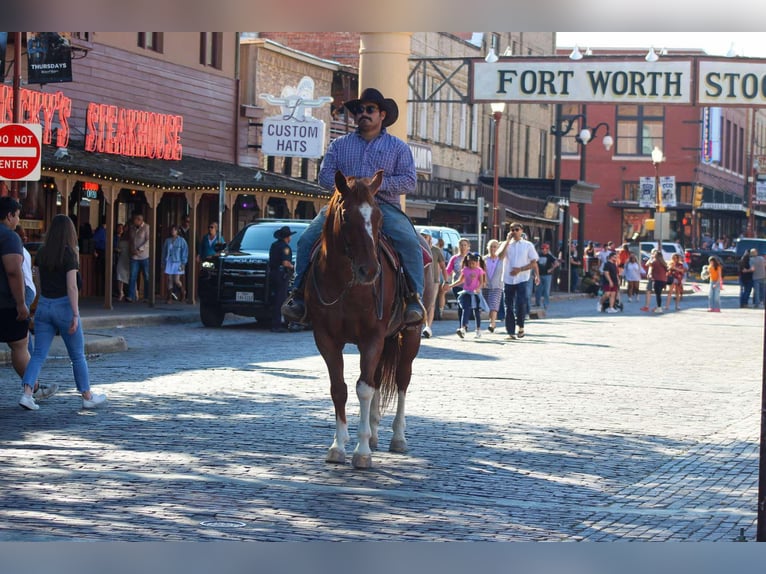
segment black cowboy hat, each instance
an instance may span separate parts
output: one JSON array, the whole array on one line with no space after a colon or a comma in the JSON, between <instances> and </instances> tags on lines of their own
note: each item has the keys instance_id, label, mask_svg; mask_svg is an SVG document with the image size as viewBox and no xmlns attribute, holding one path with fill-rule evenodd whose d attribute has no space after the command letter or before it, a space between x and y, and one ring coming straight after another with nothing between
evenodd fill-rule
<instances>
[{"instance_id":1,"label":"black cowboy hat","mask_svg":"<svg viewBox=\"0 0 766 574\"><path fill-rule=\"evenodd\" d=\"M290 236L298 232L296 231L292 231L288 226L284 226L274 232L273 235L276 239L282 239Z\"/></svg>"},{"instance_id":2,"label":"black cowboy hat","mask_svg":"<svg viewBox=\"0 0 766 574\"><path fill-rule=\"evenodd\" d=\"M343 104L351 113L356 114L359 110L363 102L376 104L382 110L386 112L386 116L382 122L382 127L388 127L397 121L399 113L397 104L393 99L384 97L378 89L370 88L366 88L358 99L348 101Z\"/></svg>"}]
</instances>

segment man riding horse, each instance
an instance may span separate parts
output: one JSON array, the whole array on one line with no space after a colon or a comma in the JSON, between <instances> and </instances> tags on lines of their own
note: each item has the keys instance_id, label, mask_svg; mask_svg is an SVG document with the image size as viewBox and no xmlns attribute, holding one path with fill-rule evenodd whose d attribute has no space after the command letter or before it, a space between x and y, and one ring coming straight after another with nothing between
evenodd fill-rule
<instances>
[{"instance_id":1,"label":"man riding horse","mask_svg":"<svg viewBox=\"0 0 766 574\"><path fill-rule=\"evenodd\" d=\"M399 196L415 191L417 179L412 152L404 141L387 133L386 128L398 119L398 107L394 99L386 98L375 88L366 88L359 99L348 101L344 105L356 118L358 130L334 140L329 146L320 168L319 185L331 191L335 186L335 175L338 170L349 176L360 178L372 178L376 171L383 170L384 176L382 184L375 197L384 215L383 230L390 239L411 284L412 293L408 296L404 319L405 324L420 324L425 316L422 300L424 285L424 270L420 239L410 220L399 206ZM294 288L289 297L282 307L282 313L288 321L304 322L306 314L304 298L304 277L309 265L312 247L321 234L327 210L325 205L304 232L298 242Z\"/></svg>"}]
</instances>

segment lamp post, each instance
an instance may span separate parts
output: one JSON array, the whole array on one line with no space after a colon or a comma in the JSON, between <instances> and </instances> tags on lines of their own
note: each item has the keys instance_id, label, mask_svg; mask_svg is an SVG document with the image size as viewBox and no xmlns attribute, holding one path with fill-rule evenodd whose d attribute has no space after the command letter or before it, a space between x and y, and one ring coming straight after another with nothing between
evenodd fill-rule
<instances>
[{"instance_id":1,"label":"lamp post","mask_svg":"<svg viewBox=\"0 0 766 574\"><path fill-rule=\"evenodd\" d=\"M499 218L499 126L501 118L505 108L505 102L493 102L490 105L494 122L494 138L493 161L493 189L492 222L492 237L500 241L498 220Z\"/></svg>"},{"instance_id":2,"label":"lamp post","mask_svg":"<svg viewBox=\"0 0 766 574\"><path fill-rule=\"evenodd\" d=\"M663 152L658 146L655 146L651 153L652 162L655 169L656 206L655 211L655 234L657 238L658 249L662 251L662 234L661 215L664 211L664 207L662 203L662 193L659 180L659 165L665 158Z\"/></svg>"},{"instance_id":3,"label":"lamp post","mask_svg":"<svg viewBox=\"0 0 766 574\"><path fill-rule=\"evenodd\" d=\"M580 145L580 181L586 181L586 147L589 142L596 137L600 129L604 126L606 133L603 137L603 144L606 150L610 150L614 140L609 133L609 125L602 121L594 127L587 127L587 112L585 104L581 108L582 113L566 117L562 116L562 104L556 104L555 113L555 124L551 127L550 132L555 138L554 152L555 156L554 179L554 193L555 197L561 197L561 157L562 137L570 133L575 121L579 120L580 132L574 137ZM578 255L583 261L584 251L585 204L580 203L579 207L578 246ZM563 235L563 241L567 242L570 232L569 206L566 206ZM567 269L570 267L568 244L566 250L567 256ZM568 277L567 281L568 287L570 282Z\"/></svg>"}]
</instances>

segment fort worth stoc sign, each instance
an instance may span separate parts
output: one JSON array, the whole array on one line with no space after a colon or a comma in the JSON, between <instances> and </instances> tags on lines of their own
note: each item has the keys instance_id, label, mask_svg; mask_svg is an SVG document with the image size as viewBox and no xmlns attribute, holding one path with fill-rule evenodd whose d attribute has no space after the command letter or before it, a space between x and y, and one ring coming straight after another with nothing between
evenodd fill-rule
<instances>
[{"instance_id":1,"label":"fort worth stoc sign","mask_svg":"<svg viewBox=\"0 0 766 574\"><path fill-rule=\"evenodd\" d=\"M472 101L477 102L495 102L499 101L520 102L649 104L672 104L751 107L766 106L766 59L730 58L687 56L683 57L664 57L656 62L647 62L641 58L611 57L590 57L585 61L573 61L567 58L536 58L516 57L502 58L496 63L474 61L472 67Z\"/></svg>"}]
</instances>

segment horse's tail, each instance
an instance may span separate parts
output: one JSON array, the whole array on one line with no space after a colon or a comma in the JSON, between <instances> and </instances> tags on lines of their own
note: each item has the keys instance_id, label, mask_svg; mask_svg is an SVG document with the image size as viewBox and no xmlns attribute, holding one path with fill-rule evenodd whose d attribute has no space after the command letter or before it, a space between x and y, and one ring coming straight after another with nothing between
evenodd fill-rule
<instances>
[{"instance_id":1,"label":"horse's tail","mask_svg":"<svg viewBox=\"0 0 766 574\"><path fill-rule=\"evenodd\" d=\"M385 411L397 394L398 389L397 380L397 374L400 360L401 348L401 334L397 333L392 336L386 338L378 369L379 377L380 404L381 412Z\"/></svg>"}]
</instances>

